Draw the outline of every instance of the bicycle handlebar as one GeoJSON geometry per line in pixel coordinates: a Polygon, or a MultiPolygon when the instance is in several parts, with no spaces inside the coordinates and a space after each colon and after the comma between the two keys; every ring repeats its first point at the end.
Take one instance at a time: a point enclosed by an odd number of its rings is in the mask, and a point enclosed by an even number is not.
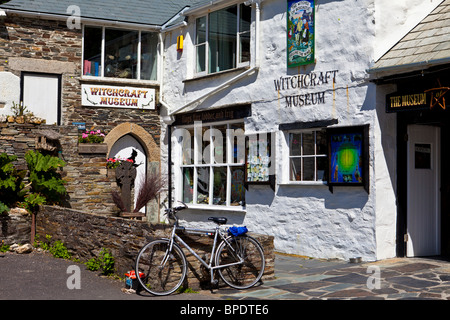
{"type": "Polygon", "coordinates": [[[178,201],[184,205],[172,208],[166,208],[165,211],[169,218],[173,218],[176,222],[177,224],[178,222],[178,218],[176,215],[177,212],[188,208],[188,207],[184,202],[180,201],[178,201]]]}

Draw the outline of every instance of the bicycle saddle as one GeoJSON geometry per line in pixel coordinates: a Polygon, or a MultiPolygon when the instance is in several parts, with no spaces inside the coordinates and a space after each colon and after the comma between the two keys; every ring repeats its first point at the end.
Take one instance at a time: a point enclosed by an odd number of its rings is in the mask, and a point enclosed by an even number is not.
{"type": "Polygon", "coordinates": [[[227,222],[227,218],[223,217],[209,217],[208,220],[212,221],[218,224],[226,224],[227,222]]]}

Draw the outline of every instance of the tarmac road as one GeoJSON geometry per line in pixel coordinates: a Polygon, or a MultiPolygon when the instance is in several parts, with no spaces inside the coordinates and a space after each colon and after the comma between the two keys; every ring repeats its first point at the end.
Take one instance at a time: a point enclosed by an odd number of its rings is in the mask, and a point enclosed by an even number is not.
{"type": "Polygon", "coordinates": [[[12,253],[0,254],[0,300],[142,300],[146,301],[177,300],[189,301],[198,300],[206,305],[206,301],[230,301],[269,300],[361,300],[450,300],[450,260],[435,258],[397,258],[365,263],[349,263],[345,261],[312,259],[286,255],[276,254],[274,279],[266,281],[261,285],[243,291],[225,287],[216,290],[212,293],[208,290],[203,290],[197,293],[174,294],[162,297],[157,297],[145,292],[138,294],[127,294],[122,291],[125,287],[124,280],[120,281],[105,277],[101,277],[98,273],[87,270],[85,265],[54,258],[48,253],[33,252],[29,254],[18,254],[12,253]],[[71,266],[79,266],[81,289],[70,289],[70,278],[74,275],[71,266]]]}
{"type": "Polygon", "coordinates": [[[46,253],[33,252],[29,254],[20,254],[10,253],[0,254],[0,300],[148,300],[203,300],[220,299],[208,294],[196,293],[174,294],[162,297],[156,297],[145,292],[138,294],[129,294],[122,291],[125,286],[125,282],[107,277],[101,277],[98,273],[87,270],[85,265],[62,259],[57,259],[46,253]],[[69,290],[69,287],[74,287],[75,281],[71,281],[75,273],[71,266],[79,266],[80,275],[80,289],[74,288],[69,290]]]}

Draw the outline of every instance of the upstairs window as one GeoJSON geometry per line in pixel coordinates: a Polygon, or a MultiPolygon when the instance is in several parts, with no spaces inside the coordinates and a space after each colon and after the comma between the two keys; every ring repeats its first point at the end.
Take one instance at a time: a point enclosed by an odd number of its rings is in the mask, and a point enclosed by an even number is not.
{"type": "Polygon", "coordinates": [[[247,6],[243,4],[239,4],[222,9],[196,19],[196,33],[195,37],[196,57],[196,74],[209,74],[231,69],[249,64],[250,60],[250,36],[251,14],[251,7],[247,6]]]}
{"type": "Polygon", "coordinates": [[[158,38],[157,33],[117,29],[101,27],[85,26],[84,31],[83,70],[83,75],[88,76],[129,79],[142,80],[157,80],[157,54],[158,38]]]}

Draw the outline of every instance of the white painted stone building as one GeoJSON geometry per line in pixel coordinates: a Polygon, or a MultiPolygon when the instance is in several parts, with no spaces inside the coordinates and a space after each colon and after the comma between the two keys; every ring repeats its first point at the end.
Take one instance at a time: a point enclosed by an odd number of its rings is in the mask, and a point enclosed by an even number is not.
{"type": "MultiPolygon", "coordinates": [[[[276,251],[315,257],[348,259],[355,256],[369,261],[397,256],[399,238],[397,224],[396,182],[397,177],[396,114],[386,112],[386,95],[395,91],[395,85],[377,85],[372,74],[368,72],[379,59],[442,1],[395,1],[373,0],[315,1],[314,33],[315,43],[315,63],[294,67],[287,67],[287,37],[291,36],[287,28],[287,2],[278,0],[254,0],[246,2],[232,1],[204,1],[185,10],[162,34],[164,62],[160,101],[163,107],[162,157],[171,163],[171,198],[187,202],[190,208],[181,214],[186,223],[203,225],[209,216],[226,215],[230,224],[244,224],[252,231],[275,236],[276,251]],[[326,133],[334,134],[332,129],[344,127],[340,137],[356,128],[364,141],[361,152],[362,164],[359,183],[332,184],[326,179],[332,175],[328,149],[333,149],[326,133]],[[238,179],[252,180],[252,176],[244,173],[253,160],[251,146],[244,155],[229,142],[238,140],[243,132],[248,136],[270,133],[272,137],[270,183],[244,183],[238,179]],[[231,61],[225,61],[225,53],[216,49],[221,37],[231,37],[237,48],[231,61]],[[245,204],[234,192],[238,185],[245,186],[245,204]],[[227,143],[218,151],[214,146],[219,136],[227,143]],[[204,161],[206,152],[221,159],[212,162],[204,161]],[[226,26],[231,16],[242,29],[226,26]],[[245,35],[250,35],[248,45],[242,44],[245,35]],[[202,120],[202,127],[194,125],[196,120],[202,120]],[[204,52],[208,42],[210,51],[204,52]],[[239,55],[239,49],[247,51],[239,55]]],[[[264,154],[259,160],[264,164],[264,154]]]]}

